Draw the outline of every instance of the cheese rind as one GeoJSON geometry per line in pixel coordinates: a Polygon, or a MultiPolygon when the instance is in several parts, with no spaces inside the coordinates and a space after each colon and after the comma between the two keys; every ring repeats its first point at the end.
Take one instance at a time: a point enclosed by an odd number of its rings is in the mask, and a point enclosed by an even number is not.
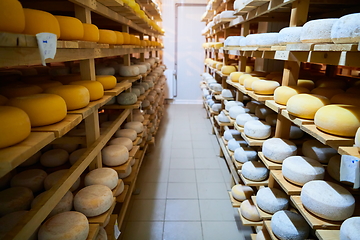
{"type": "Polygon", "coordinates": [[[299,94],[291,97],[286,104],[287,110],[290,114],[300,118],[310,119],[314,119],[315,115],[318,110],[326,105],[330,104],[330,100],[324,96],[312,94],[299,94]]]}
{"type": "MultiPolygon", "coordinates": [[[[47,217],[47,219],[57,214],[68,211],[72,211],[71,210],[73,206],[73,194],[71,191],[67,191],[67,192],[61,199],[58,203],[52,210],[47,217]]],[[[38,204],[47,192],[48,191],[45,191],[35,197],[31,204],[32,209],[33,208],[37,206],[35,205],[38,204]]]]}
{"type": "Polygon", "coordinates": [[[265,141],[262,146],[262,151],[265,157],[270,160],[278,163],[282,163],[287,157],[293,156],[297,154],[297,148],[295,144],[289,140],[278,138],[272,138],[265,141]]]}
{"type": "Polygon", "coordinates": [[[80,109],[85,107],[89,104],[90,100],[90,95],[89,91],[86,87],[79,85],[63,85],[61,86],[49,88],[44,91],[47,93],[54,94],[58,95],[64,99],[68,110],[73,110],[80,109]]]}
{"type": "Polygon", "coordinates": [[[328,146],[323,144],[314,138],[313,140],[309,140],[304,142],[302,146],[302,151],[303,155],[312,159],[314,159],[322,163],[328,163],[329,159],[334,156],[337,155],[337,151],[334,149],[328,146]]]}
{"type": "Polygon", "coordinates": [[[110,145],[121,145],[125,146],[128,150],[128,152],[129,150],[130,152],[133,147],[133,143],[131,139],[130,138],[122,137],[117,137],[119,138],[114,138],[107,143],[110,145]]]}
{"type": "Polygon", "coordinates": [[[99,82],[95,81],[91,81],[83,80],[84,81],[79,81],[71,82],[70,85],[80,85],[85,87],[88,89],[90,96],[90,101],[93,101],[101,99],[104,95],[104,89],[103,85],[99,82]]]}
{"type": "Polygon", "coordinates": [[[23,9],[21,3],[17,0],[10,0],[6,1],[1,1],[0,6],[0,31],[2,32],[21,33],[24,31],[25,27],[25,17],[23,9]]]}
{"type": "Polygon", "coordinates": [[[259,208],[266,212],[271,214],[276,213],[276,212],[281,210],[285,210],[288,208],[289,200],[287,195],[282,191],[278,189],[266,187],[258,190],[256,197],[256,201],[259,208]]]}
{"type": "Polygon", "coordinates": [[[247,121],[244,125],[244,131],[245,135],[251,138],[258,139],[265,139],[271,136],[271,126],[266,123],[266,122],[258,120],[249,120],[251,121],[247,121]]]}
{"type": "Polygon", "coordinates": [[[53,149],[43,153],[40,158],[40,162],[43,166],[48,167],[56,167],[60,166],[64,164],[68,161],[69,155],[69,154],[66,150],[62,149],[53,149]]]}
{"type": "Polygon", "coordinates": [[[117,36],[115,32],[111,30],[101,29],[99,29],[99,38],[98,43],[105,44],[117,44],[117,36]]]}
{"type": "Polygon", "coordinates": [[[100,37],[100,35],[98,27],[95,25],[94,24],[82,23],[83,25],[84,30],[83,39],[82,39],[83,41],[98,42],[100,37]]]}
{"type": "Polygon", "coordinates": [[[108,90],[112,89],[116,87],[117,81],[116,77],[115,77],[111,75],[99,75],[97,76],[96,77],[96,81],[100,82],[103,86],[104,90],[108,90]]]}
{"type": "Polygon", "coordinates": [[[234,156],[235,160],[241,163],[244,163],[248,161],[256,161],[258,157],[257,153],[258,152],[249,147],[242,147],[235,149],[234,154],[234,156]]]}
{"type": "Polygon", "coordinates": [[[133,129],[119,129],[115,134],[114,136],[117,137],[125,137],[131,139],[132,141],[136,140],[137,136],[137,132],[133,129]]]}
{"type": "Polygon", "coordinates": [[[302,93],[309,93],[310,91],[306,88],[295,86],[281,86],[277,88],[276,88],[274,92],[274,98],[275,102],[282,105],[286,105],[288,101],[292,96],[302,93]]]}
{"type": "MultiPolygon", "coordinates": [[[[68,173],[69,170],[67,169],[62,169],[64,170],[59,170],[55,172],[50,173],[45,179],[44,182],[44,186],[45,190],[48,190],[58,182],[64,175],[68,173]]],[[[69,190],[72,192],[78,189],[80,185],[80,178],[78,178],[70,188],[69,190]]]]}
{"type": "Polygon", "coordinates": [[[312,43],[323,43],[332,42],[331,37],[331,30],[333,26],[338,20],[337,18],[329,18],[327,19],[320,19],[308,21],[302,28],[302,30],[300,38],[301,42],[312,43]]]}
{"type": "Polygon", "coordinates": [[[121,145],[109,145],[111,146],[107,146],[102,149],[102,159],[104,164],[108,166],[118,166],[123,164],[127,162],[129,158],[129,152],[127,148],[125,146],[121,145]]]}
{"type": "Polygon", "coordinates": [[[100,184],[98,185],[103,185],[109,187],[110,189],[114,189],[117,186],[118,182],[118,176],[117,172],[113,169],[104,167],[105,168],[101,168],[95,169],[86,174],[84,181],[85,186],[95,185],[100,184]]]}
{"type": "Polygon", "coordinates": [[[139,133],[143,132],[144,128],[143,124],[141,122],[131,121],[133,122],[128,122],[124,124],[124,129],[132,129],[136,131],[138,133],[139,133]]]}
{"type": "Polygon", "coordinates": [[[253,82],[251,87],[254,92],[254,93],[262,95],[270,95],[274,94],[274,92],[280,85],[280,83],[276,81],[264,80],[258,80],[260,81],[255,81],[253,82]]]}
{"type": "Polygon", "coordinates": [[[231,190],[231,193],[234,198],[239,201],[243,201],[247,199],[250,199],[254,192],[252,188],[251,187],[239,184],[235,185],[234,185],[231,190]]]}
{"type": "Polygon", "coordinates": [[[342,224],[340,228],[340,240],[355,240],[359,237],[360,233],[360,217],[352,217],[347,219],[342,223],[342,224]]]}
{"type": "Polygon", "coordinates": [[[256,181],[259,182],[264,180],[268,178],[268,175],[269,171],[266,167],[262,162],[252,161],[248,161],[244,163],[242,167],[242,175],[246,178],[252,181],[256,181]]]}
{"type": "Polygon", "coordinates": [[[251,200],[247,199],[242,202],[240,208],[240,212],[243,217],[251,221],[258,222],[256,221],[261,221],[261,218],[257,209],[255,205],[251,200]]]}
{"type": "Polygon", "coordinates": [[[55,34],[59,39],[60,35],[60,28],[59,23],[55,16],[47,12],[39,10],[24,8],[25,20],[25,28],[23,32],[24,34],[35,35],[42,32],[47,32],[55,34]]]}
{"type": "Polygon", "coordinates": [[[84,28],[82,22],[78,19],[73,17],[63,16],[55,16],[58,21],[60,29],[60,35],[59,39],[66,40],[82,40],[84,36],[84,28]]]}
{"type": "Polygon", "coordinates": [[[306,221],[300,214],[286,210],[276,212],[272,217],[271,222],[271,228],[275,236],[282,240],[289,240],[287,239],[296,240],[300,240],[307,239],[310,232],[310,228],[306,221]]]}

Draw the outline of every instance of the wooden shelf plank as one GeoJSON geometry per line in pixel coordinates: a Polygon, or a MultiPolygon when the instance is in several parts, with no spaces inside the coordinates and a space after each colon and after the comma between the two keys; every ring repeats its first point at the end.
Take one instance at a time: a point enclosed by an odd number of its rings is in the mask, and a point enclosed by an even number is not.
{"type": "Polygon", "coordinates": [[[276,181],[286,193],[288,195],[300,195],[302,187],[300,186],[295,185],[287,181],[284,177],[281,170],[271,170],[270,173],[276,181]]]}
{"type": "Polygon", "coordinates": [[[113,190],[112,188],[113,196],[116,197],[115,195],[116,193],[119,189],[122,184],[120,183],[122,183],[122,179],[118,179],[118,184],[117,185],[113,190]]]}
{"type": "Polygon", "coordinates": [[[256,235],[258,234],[250,234],[251,240],[256,240],[257,236],[256,235]]]}
{"type": "MultiPolygon", "coordinates": [[[[339,147],[338,150],[339,154],[345,155],[349,155],[360,158],[360,148],[356,147],[339,147]]],[[[1,156],[0,158],[1,160],[1,156]]]]}
{"type": "Polygon", "coordinates": [[[256,200],[256,196],[251,196],[251,198],[259,213],[260,217],[264,220],[268,220],[272,218],[273,214],[268,213],[264,211],[260,208],[258,206],[256,200]]]}
{"type": "Polygon", "coordinates": [[[258,181],[258,182],[250,180],[246,178],[242,175],[241,170],[238,170],[238,173],[240,177],[244,184],[244,185],[249,186],[257,187],[262,186],[268,186],[269,181],[267,180],[269,179],[267,179],[263,181],[258,181]]]}
{"type": "Polygon", "coordinates": [[[123,164],[118,166],[109,167],[113,169],[118,173],[124,173],[131,167],[130,164],[133,158],[132,157],[128,157],[130,158],[123,164]]]}
{"type": "Polygon", "coordinates": [[[102,214],[98,216],[88,218],[89,223],[92,224],[99,224],[100,226],[104,226],[105,221],[110,217],[115,207],[116,203],[115,198],[113,198],[113,203],[109,210],[102,214]]]}
{"type": "Polygon", "coordinates": [[[116,96],[120,94],[122,92],[130,88],[131,88],[132,84],[126,80],[121,82],[120,82],[116,84],[116,87],[110,90],[103,91],[105,95],[116,96]]]}
{"type": "Polygon", "coordinates": [[[314,120],[308,119],[304,119],[296,117],[292,115],[285,109],[284,108],[281,112],[282,116],[283,116],[294,123],[295,124],[299,126],[301,126],[307,124],[314,124],[314,120]]]}
{"type": "Polygon", "coordinates": [[[240,126],[236,123],[236,120],[234,123],[234,128],[240,132],[244,132],[244,128],[240,126]]]}
{"type": "Polygon", "coordinates": [[[236,160],[234,156],[235,155],[231,156],[232,161],[234,165],[237,170],[241,170],[243,165],[244,164],[237,161],[236,160]]]}
{"type": "Polygon", "coordinates": [[[317,236],[319,240],[340,240],[340,230],[320,230],[320,229],[315,231],[315,235],[317,236]]]}
{"type": "Polygon", "coordinates": [[[89,232],[88,236],[86,240],[95,240],[97,236],[99,231],[99,226],[100,228],[99,224],[89,224],[89,232]]]}
{"type": "Polygon", "coordinates": [[[18,166],[22,163],[27,159],[39,151],[44,147],[50,143],[56,138],[53,132],[32,132],[25,140],[15,145],[6,148],[0,149],[0,178],[18,166]]]}
{"type": "Polygon", "coordinates": [[[229,191],[229,197],[233,207],[235,208],[239,208],[241,206],[241,202],[235,199],[232,195],[231,191],[229,191]]]}
{"type": "Polygon", "coordinates": [[[114,240],[119,239],[113,234],[115,233],[115,229],[116,227],[119,232],[119,228],[117,222],[118,215],[117,214],[113,214],[110,216],[110,220],[108,224],[105,228],[107,235],[108,240],[114,240]]]}
{"type": "Polygon", "coordinates": [[[277,113],[281,113],[281,111],[286,109],[286,106],[278,104],[273,100],[266,100],[265,103],[265,105],[277,113]]]}
{"type": "Polygon", "coordinates": [[[263,225],[263,221],[259,221],[257,222],[251,221],[243,217],[241,213],[241,212],[239,207],[238,212],[243,226],[250,226],[254,227],[257,226],[261,226],[263,225]]]}
{"type": "MultiPolygon", "coordinates": [[[[247,136],[246,136],[244,132],[241,132],[241,135],[243,139],[247,142],[249,146],[257,146],[261,147],[263,144],[267,139],[262,140],[258,139],[253,139],[247,136]]],[[[270,138],[273,136],[268,137],[270,138]]]]}
{"type": "Polygon", "coordinates": [[[133,165],[131,174],[127,177],[123,179],[124,183],[124,184],[129,185],[133,184],[137,176],[137,171],[139,167],[139,162],[140,162],[137,158],[134,165],[133,165]]]}
{"type": "Polygon", "coordinates": [[[274,98],[274,96],[272,95],[262,95],[256,94],[252,91],[248,91],[248,95],[252,98],[257,101],[264,102],[268,100],[273,100],[274,98]]]}
{"type": "Polygon", "coordinates": [[[134,146],[130,152],[129,151],[129,156],[134,158],[137,152],[139,151],[140,147],[138,146],[134,146]]]}
{"type": "Polygon", "coordinates": [[[258,155],[260,159],[269,170],[281,170],[282,168],[282,164],[278,163],[276,163],[267,159],[262,152],[258,152],[258,155]]]}
{"type": "Polygon", "coordinates": [[[129,189],[129,185],[125,185],[124,187],[124,191],[118,196],[116,198],[116,202],[119,203],[123,203],[125,201],[125,197],[127,196],[129,189]]]}
{"type": "Polygon", "coordinates": [[[106,105],[102,107],[105,109],[136,109],[140,108],[141,104],[141,103],[139,100],[138,102],[132,105],[119,105],[115,104],[111,105],[106,105]]]}
{"type": "Polygon", "coordinates": [[[267,233],[269,234],[271,240],[278,240],[278,239],[274,234],[271,227],[271,221],[264,221],[265,228],[267,229],[267,233]]]}
{"type": "Polygon", "coordinates": [[[219,121],[218,116],[214,116],[215,120],[220,127],[229,126],[233,126],[233,124],[231,122],[227,123],[221,122],[219,121]]]}
{"type": "Polygon", "coordinates": [[[103,98],[100,99],[95,101],[90,102],[88,106],[84,108],[70,111],[68,111],[68,114],[78,114],[82,115],[83,120],[84,119],[90,115],[95,112],[101,107],[105,105],[107,103],[112,99],[112,96],[106,95],[104,95],[103,98]]]}

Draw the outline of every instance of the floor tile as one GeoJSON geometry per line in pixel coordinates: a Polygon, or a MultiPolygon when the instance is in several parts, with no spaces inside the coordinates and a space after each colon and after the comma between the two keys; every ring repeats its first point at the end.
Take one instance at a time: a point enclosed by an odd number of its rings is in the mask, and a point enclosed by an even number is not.
{"type": "Polygon", "coordinates": [[[162,221],[164,220],[166,200],[139,200],[135,199],[132,206],[130,211],[131,211],[129,216],[128,221],[162,221]]]}
{"type": "Polygon", "coordinates": [[[164,226],[164,230],[163,239],[166,240],[201,240],[203,239],[201,222],[165,222],[164,226]]]}
{"type": "Polygon", "coordinates": [[[217,169],[196,169],[196,178],[198,183],[223,183],[224,181],[224,179],[221,170],[217,169]]]}
{"type": "Polygon", "coordinates": [[[171,158],[193,158],[193,150],[190,148],[183,148],[177,149],[173,148],[172,150],[171,148],[171,158]]]}
{"type": "Polygon", "coordinates": [[[213,148],[209,148],[205,149],[193,149],[194,158],[211,158],[215,156],[216,154],[215,149],[213,148]]]}
{"type": "Polygon", "coordinates": [[[235,221],[236,214],[237,215],[239,215],[234,209],[231,204],[229,200],[199,200],[200,204],[200,212],[202,221],[235,221]]]}
{"type": "Polygon", "coordinates": [[[198,169],[220,169],[220,167],[217,158],[213,156],[214,157],[204,158],[194,158],[195,168],[198,169]]]}
{"type": "Polygon", "coordinates": [[[168,182],[175,182],[179,183],[184,182],[196,182],[196,179],[195,170],[191,169],[170,169],[169,172],[169,178],[168,182]]]}
{"type": "MultiPolygon", "coordinates": [[[[203,149],[214,149],[212,142],[209,138],[208,140],[192,140],[192,145],[193,149],[198,149],[196,148],[203,149]]],[[[218,147],[219,149],[219,146],[218,147]]]]}
{"type": "Polygon", "coordinates": [[[166,201],[166,205],[165,220],[168,221],[200,221],[200,216],[199,201],[197,200],[168,200],[166,201]]]}
{"type": "Polygon", "coordinates": [[[138,184],[137,185],[136,189],[140,190],[140,193],[137,195],[133,195],[134,199],[166,199],[168,183],[154,183],[142,182],[138,184]]]}
{"type": "Polygon", "coordinates": [[[194,181],[193,183],[168,183],[167,198],[170,199],[198,199],[197,185],[194,181]]]}
{"type": "Polygon", "coordinates": [[[158,240],[163,239],[163,236],[164,222],[128,222],[126,226],[125,230],[121,239],[124,240],[158,240]]]}
{"type": "Polygon", "coordinates": [[[170,169],[194,169],[195,167],[194,161],[193,158],[172,158],[170,162],[170,169]]]}
{"type": "Polygon", "coordinates": [[[198,191],[199,199],[228,199],[229,201],[229,197],[228,192],[227,192],[225,183],[198,183],[198,191]]]}
{"type": "Polygon", "coordinates": [[[172,149],[190,149],[192,148],[192,144],[191,141],[184,140],[180,140],[174,139],[172,142],[172,149]]]}
{"type": "Polygon", "coordinates": [[[231,240],[243,240],[245,239],[242,233],[238,228],[236,222],[221,222],[223,221],[215,222],[206,222],[202,221],[204,240],[218,240],[222,239],[231,240]]]}

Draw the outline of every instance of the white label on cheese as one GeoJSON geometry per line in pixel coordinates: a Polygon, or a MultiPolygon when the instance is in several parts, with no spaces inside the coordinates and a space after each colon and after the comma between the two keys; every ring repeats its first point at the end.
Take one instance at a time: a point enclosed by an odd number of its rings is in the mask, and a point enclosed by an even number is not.
{"type": "Polygon", "coordinates": [[[120,230],[119,229],[117,219],[114,226],[114,233],[115,239],[118,239],[121,234],[120,230]]]}
{"type": "Polygon", "coordinates": [[[348,155],[342,155],[341,159],[340,174],[340,181],[345,181],[349,182],[354,183],[353,189],[354,188],[356,189],[360,187],[360,165],[359,163],[360,159],[356,157],[348,155]]]}
{"type": "Polygon", "coordinates": [[[54,59],[55,55],[56,55],[57,45],[57,36],[56,34],[43,32],[44,33],[40,33],[36,34],[36,36],[39,48],[41,58],[42,62],[43,65],[46,66],[45,60],[49,58],[54,59]]]}

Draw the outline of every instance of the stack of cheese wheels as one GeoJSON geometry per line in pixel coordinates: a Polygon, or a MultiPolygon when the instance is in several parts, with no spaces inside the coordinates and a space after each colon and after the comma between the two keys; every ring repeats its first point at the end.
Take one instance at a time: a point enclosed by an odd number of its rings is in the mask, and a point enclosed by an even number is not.
{"type": "Polygon", "coordinates": [[[138,99],[136,94],[132,92],[122,92],[122,93],[118,95],[116,99],[118,104],[121,105],[131,105],[136,103],[138,99]]]}
{"type": "Polygon", "coordinates": [[[334,149],[328,146],[323,144],[314,138],[313,140],[309,140],[304,142],[302,146],[302,152],[304,156],[311,158],[325,164],[328,163],[329,159],[334,156],[338,154],[337,153],[336,149],[334,149]]]}
{"type": "Polygon", "coordinates": [[[222,66],[221,70],[222,74],[229,75],[233,72],[237,72],[235,71],[237,70],[235,66],[231,66],[225,65],[227,66],[222,66]]]}
{"type": "Polygon", "coordinates": [[[11,180],[11,187],[26,187],[30,189],[35,193],[39,192],[43,189],[43,185],[44,181],[47,176],[47,174],[44,170],[40,169],[30,169],[19,173],[14,176],[11,180]]]}
{"type": "Polygon", "coordinates": [[[264,80],[258,80],[260,81],[255,81],[253,82],[251,87],[254,92],[254,93],[262,95],[270,95],[274,94],[275,89],[279,87],[280,85],[280,83],[276,81],[264,80]]]}
{"type": "Polygon", "coordinates": [[[262,152],[266,158],[270,160],[278,163],[282,163],[287,157],[294,156],[297,154],[297,148],[295,144],[289,140],[278,138],[272,138],[265,141],[264,142],[262,146],[262,152]]]}
{"type": "Polygon", "coordinates": [[[120,130],[116,131],[114,136],[117,137],[124,137],[128,138],[133,141],[135,141],[137,137],[137,132],[133,129],[118,129],[120,130]]]}
{"type": "MultiPolygon", "coordinates": [[[[64,170],[59,170],[55,172],[51,173],[45,178],[44,182],[44,186],[45,190],[48,190],[53,186],[68,173],[69,170],[67,169],[62,169],[64,170]]],[[[78,189],[80,185],[80,178],[78,178],[70,188],[69,190],[72,192],[78,189]]]]}
{"type": "Polygon", "coordinates": [[[45,90],[46,93],[54,94],[58,95],[64,99],[66,103],[67,109],[68,110],[73,110],[80,109],[85,107],[89,104],[90,100],[90,95],[89,91],[86,87],[79,85],[61,85],[63,86],[52,87],[45,90]]]}
{"type": "Polygon", "coordinates": [[[2,1],[0,4],[0,31],[5,32],[17,33],[21,33],[24,31],[25,27],[25,17],[23,9],[21,3],[17,0],[10,0],[8,1],[2,1]]]}
{"type": "Polygon", "coordinates": [[[58,21],[60,29],[60,36],[59,38],[63,40],[79,40],[83,39],[84,35],[84,28],[82,22],[78,19],[73,17],[63,16],[55,16],[58,21]]]}
{"type": "Polygon", "coordinates": [[[139,133],[143,132],[144,128],[143,124],[141,123],[143,122],[139,122],[133,121],[132,122],[128,122],[124,124],[124,129],[132,129],[136,131],[138,133],[139,133]]]}
{"type": "Polygon", "coordinates": [[[344,92],[343,90],[339,88],[321,87],[316,87],[318,88],[314,88],[311,92],[313,94],[315,94],[323,96],[329,99],[330,99],[334,96],[341,93],[345,93],[344,92]]]}
{"type": "Polygon", "coordinates": [[[13,188],[8,188],[0,192],[0,215],[1,217],[7,214],[18,211],[31,209],[30,208],[30,204],[34,197],[32,192],[31,189],[24,187],[11,187],[13,188]]]}
{"type": "Polygon", "coordinates": [[[252,201],[253,200],[247,199],[242,202],[240,208],[240,212],[243,217],[251,221],[257,222],[262,220],[257,209],[255,205],[252,201]]]}
{"type": "Polygon", "coordinates": [[[124,146],[129,150],[127,151],[131,151],[133,147],[133,142],[130,138],[122,137],[117,137],[119,138],[114,138],[107,143],[110,145],[120,145],[124,146]]]}
{"type": "Polygon", "coordinates": [[[112,89],[116,87],[117,81],[116,77],[115,77],[111,75],[98,75],[100,76],[96,76],[96,81],[100,82],[103,86],[104,90],[108,90],[112,89]]]}
{"type": "MultiPolygon", "coordinates": [[[[48,218],[49,218],[57,214],[68,211],[72,211],[71,210],[73,206],[73,194],[71,191],[67,191],[66,193],[58,203],[49,214],[47,217],[48,218]]],[[[48,192],[46,191],[35,197],[31,204],[31,207],[34,208],[44,197],[48,192]]]]}
{"type": "Polygon", "coordinates": [[[315,85],[314,81],[313,80],[305,79],[298,79],[297,84],[298,87],[302,87],[307,89],[310,90],[310,91],[314,89],[315,85]]]}
{"type": "Polygon", "coordinates": [[[100,35],[98,27],[96,25],[87,23],[82,23],[83,25],[84,30],[83,41],[98,42],[100,37],[100,35]]]}
{"type": "Polygon", "coordinates": [[[241,76],[245,73],[241,72],[231,72],[229,78],[232,82],[239,82],[239,80],[240,76],[241,76]]]}
{"type": "Polygon", "coordinates": [[[267,139],[271,134],[271,126],[265,122],[264,121],[256,120],[249,120],[251,121],[247,121],[244,125],[244,131],[245,135],[251,138],[256,139],[267,139]]]}
{"type": "Polygon", "coordinates": [[[247,199],[250,199],[254,192],[252,188],[251,187],[239,184],[238,185],[234,185],[231,190],[231,193],[234,199],[241,202],[247,199]]]}
{"type": "Polygon", "coordinates": [[[129,152],[127,148],[125,146],[121,145],[109,145],[111,146],[107,146],[102,149],[102,159],[104,164],[111,167],[114,166],[118,166],[123,164],[127,162],[129,158],[129,152]]]}
{"type": "Polygon", "coordinates": [[[297,43],[301,43],[300,37],[302,29],[302,27],[286,27],[282,29],[281,29],[278,36],[278,41],[280,45],[293,44],[297,43]]]}
{"type": "Polygon", "coordinates": [[[271,222],[271,227],[272,231],[276,237],[283,240],[287,239],[300,240],[308,238],[310,232],[310,228],[306,221],[300,214],[291,211],[285,210],[276,212],[272,217],[271,222]]]}
{"type": "Polygon", "coordinates": [[[306,183],[313,180],[320,180],[324,179],[325,171],[324,167],[322,165],[319,161],[307,157],[299,156],[292,156],[287,158],[283,161],[282,168],[282,173],[285,179],[286,179],[292,183],[302,186],[306,183]]]}
{"type": "Polygon", "coordinates": [[[70,85],[80,85],[85,87],[88,89],[90,96],[90,101],[95,101],[101,99],[104,95],[104,89],[103,85],[99,82],[95,81],[89,81],[85,80],[83,81],[79,81],[71,82],[70,85]]]}
{"type": "Polygon", "coordinates": [[[0,148],[8,147],[18,143],[26,139],[30,135],[31,131],[31,125],[29,117],[25,111],[21,109],[16,107],[6,106],[0,106],[0,130],[1,134],[0,139],[0,148]]]}
{"type": "Polygon", "coordinates": [[[114,169],[110,168],[104,168],[106,167],[102,168],[95,169],[86,174],[84,181],[85,186],[95,185],[97,184],[106,186],[112,189],[116,188],[116,187],[118,183],[118,175],[116,171],[114,169]]]}
{"type": "Polygon", "coordinates": [[[260,189],[259,190],[256,195],[256,199],[258,207],[264,211],[268,213],[274,214],[276,212],[281,210],[285,210],[288,208],[289,200],[287,195],[281,190],[274,188],[265,187],[260,189]]]}
{"type": "Polygon", "coordinates": [[[117,36],[115,32],[111,30],[101,29],[99,29],[99,38],[98,43],[105,44],[117,44],[117,36]]]}
{"type": "Polygon", "coordinates": [[[122,33],[122,32],[117,31],[113,31],[115,32],[117,41],[116,44],[120,45],[124,44],[124,37],[122,33]]]}
{"type": "Polygon", "coordinates": [[[301,42],[312,43],[317,43],[322,42],[320,43],[332,42],[331,37],[331,30],[333,26],[338,20],[337,18],[329,18],[327,19],[323,19],[313,20],[306,23],[303,25],[302,30],[300,38],[301,42]]]}
{"type": "Polygon", "coordinates": [[[288,101],[286,105],[287,107],[287,111],[294,116],[301,118],[310,119],[314,119],[315,115],[315,114],[318,110],[326,105],[330,104],[330,100],[327,98],[320,95],[310,94],[298,94],[293,96],[292,96],[288,101]]]}
{"type": "Polygon", "coordinates": [[[254,161],[248,161],[244,163],[242,167],[242,174],[245,178],[250,180],[252,181],[259,182],[264,180],[268,178],[268,175],[269,171],[266,167],[262,162],[254,161]]]}
{"type": "Polygon", "coordinates": [[[66,239],[77,240],[86,240],[89,234],[89,223],[87,217],[83,214],[79,212],[73,211],[68,211],[61,213],[57,214],[50,218],[41,225],[39,229],[38,236],[38,240],[62,240],[66,239]]]}
{"type": "Polygon", "coordinates": [[[314,120],[316,127],[325,132],[328,133],[340,136],[349,137],[355,137],[356,132],[360,125],[360,107],[352,105],[339,105],[330,105],[322,107],[316,112],[314,120]]]}
{"type": "Polygon", "coordinates": [[[321,180],[316,180],[306,183],[302,188],[301,195],[301,200],[304,207],[309,211],[315,215],[328,220],[337,221],[341,221],[346,219],[352,216],[354,212],[355,206],[355,200],[351,193],[343,187],[339,185],[334,183],[321,180]]]}
{"type": "Polygon", "coordinates": [[[274,92],[274,98],[275,102],[282,105],[286,105],[288,101],[292,96],[302,93],[307,93],[311,92],[306,88],[297,86],[281,86],[277,88],[276,88],[274,92]]]}
{"type": "Polygon", "coordinates": [[[360,234],[360,217],[353,217],[346,219],[342,224],[340,230],[340,239],[343,240],[356,240],[360,234]]]}
{"type": "Polygon", "coordinates": [[[234,152],[234,157],[237,162],[244,163],[248,161],[256,161],[258,158],[257,151],[249,147],[239,147],[241,148],[237,148],[234,152]]]}
{"type": "Polygon", "coordinates": [[[62,149],[51,149],[53,150],[49,150],[43,153],[40,158],[40,163],[45,167],[56,167],[60,166],[64,164],[68,161],[69,155],[69,154],[66,150],[62,149]]]}
{"type": "Polygon", "coordinates": [[[46,32],[56,34],[58,39],[60,36],[60,28],[59,23],[55,16],[47,12],[42,11],[38,10],[24,8],[25,20],[25,28],[23,32],[24,34],[35,35],[39,33],[46,32]]]}
{"type": "Polygon", "coordinates": [[[342,17],[337,21],[336,21],[332,27],[331,32],[331,38],[334,43],[356,43],[360,41],[359,27],[356,23],[357,19],[359,19],[360,15],[359,13],[352,13],[354,14],[349,14],[342,17]]]}

